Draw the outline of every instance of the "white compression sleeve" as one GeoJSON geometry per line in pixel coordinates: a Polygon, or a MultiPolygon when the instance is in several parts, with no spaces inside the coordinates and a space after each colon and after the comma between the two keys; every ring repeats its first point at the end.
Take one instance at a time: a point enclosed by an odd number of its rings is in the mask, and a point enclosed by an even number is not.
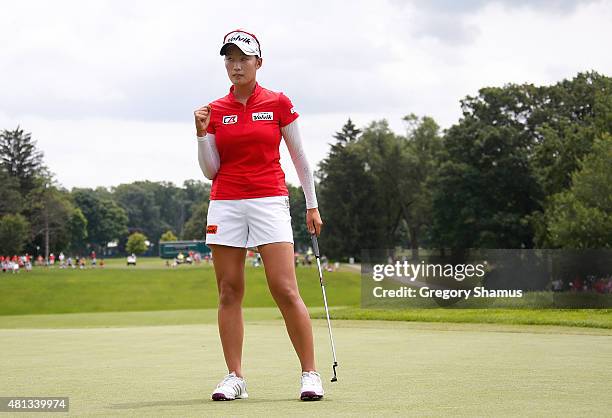
{"type": "Polygon", "coordinates": [[[215,142],[215,135],[208,133],[203,137],[197,137],[198,141],[198,159],[200,167],[205,177],[211,180],[213,180],[217,173],[220,165],[220,160],[215,142]]]}
{"type": "Polygon", "coordinates": [[[307,160],[306,155],[302,147],[301,139],[296,118],[293,122],[281,128],[282,135],[286,143],[294,165],[305,196],[306,204],[307,209],[318,207],[315,191],[314,177],[307,160]]]}

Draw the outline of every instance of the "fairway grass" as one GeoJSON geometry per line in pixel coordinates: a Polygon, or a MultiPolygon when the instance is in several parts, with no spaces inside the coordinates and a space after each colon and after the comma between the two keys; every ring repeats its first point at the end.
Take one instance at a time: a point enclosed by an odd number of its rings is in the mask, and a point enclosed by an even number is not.
{"type": "Polygon", "coordinates": [[[122,326],[102,327],[105,319],[117,323],[118,319],[108,315],[147,316],[144,312],[73,314],[55,315],[64,318],[86,315],[101,317],[97,328],[1,329],[0,392],[5,396],[70,396],[70,415],[79,416],[326,416],[380,417],[392,416],[606,416],[612,408],[612,401],[607,395],[612,377],[612,331],[600,329],[535,326],[423,323],[388,321],[337,321],[333,323],[338,362],[338,382],[331,384],[331,356],[326,321],[313,319],[317,368],[322,374],[326,395],[323,401],[307,403],[298,401],[300,367],[282,321],[274,318],[277,313],[267,308],[245,309],[245,339],[243,361],[249,399],[230,402],[212,402],[209,394],[226,372],[213,309],[198,314],[208,323],[185,325],[131,326],[126,319],[122,326]]]}

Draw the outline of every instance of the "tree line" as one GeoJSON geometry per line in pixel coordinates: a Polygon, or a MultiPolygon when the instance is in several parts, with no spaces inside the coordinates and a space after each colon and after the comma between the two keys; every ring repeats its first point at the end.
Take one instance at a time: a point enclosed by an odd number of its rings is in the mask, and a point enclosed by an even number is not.
{"type": "Polygon", "coordinates": [[[391,131],[386,121],[374,121],[361,131],[349,120],[336,135],[329,154],[319,167],[318,173],[321,207],[327,224],[326,245],[332,257],[359,256],[361,248],[411,248],[415,254],[420,247],[460,253],[468,248],[611,248],[612,242],[612,79],[595,72],[587,72],[549,86],[526,84],[481,88],[476,96],[468,96],[461,101],[462,118],[443,132],[431,117],[405,116],[406,132],[400,135],[391,131]]]}
{"type": "MultiPolygon", "coordinates": [[[[209,202],[210,184],[197,180],[187,180],[179,187],[170,182],[137,181],[112,187],[74,188],[68,190],[60,185],[43,162],[43,156],[31,134],[18,127],[13,130],[0,131],[0,254],[9,255],[24,253],[47,256],[51,253],[67,252],[84,255],[93,250],[102,255],[109,253],[108,247],[109,243],[117,244],[112,253],[144,252],[149,248],[145,244],[146,239],[153,244],[152,253],[157,254],[156,244],[161,240],[205,240],[206,218],[209,202]]],[[[304,244],[308,239],[306,228],[297,220],[304,218],[305,199],[300,189],[287,184],[291,196],[294,233],[304,244]]]]}
{"type": "MultiPolygon", "coordinates": [[[[394,133],[385,120],[375,121],[359,130],[350,119],[335,135],[328,154],[316,169],[318,199],[325,227],[320,242],[329,258],[359,257],[361,248],[411,248],[415,256],[421,248],[455,251],[471,248],[610,248],[612,241],[612,78],[593,72],[586,72],[548,86],[508,84],[502,87],[486,87],[460,101],[462,116],[457,123],[443,131],[432,117],[410,114],[404,117],[405,133],[394,133]]],[[[144,238],[155,244],[162,239],[204,239],[210,184],[197,180],[186,180],[181,187],[169,182],[138,181],[111,187],[64,189],[54,178],[30,134],[19,128],[0,132],[0,254],[28,253],[45,255],[61,251],[81,253],[91,248],[103,255],[112,241],[119,252],[142,247],[144,238]]],[[[303,250],[311,243],[304,222],[304,198],[301,188],[287,184],[291,202],[291,213],[296,247],[303,250]]]]}

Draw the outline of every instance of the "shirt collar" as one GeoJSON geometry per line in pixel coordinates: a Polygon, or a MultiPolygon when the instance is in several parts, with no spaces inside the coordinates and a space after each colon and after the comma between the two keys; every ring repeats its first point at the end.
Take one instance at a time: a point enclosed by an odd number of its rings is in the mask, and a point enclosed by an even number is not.
{"type": "MultiPolygon", "coordinates": [[[[258,96],[262,89],[262,87],[256,81],[255,87],[253,91],[247,100],[247,104],[253,100],[258,96]]],[[[233,94],[235,87],[233,84],[230,88],[229,95],[230,99],[236,102],[238,102],[237,101],[233,94]]]]}

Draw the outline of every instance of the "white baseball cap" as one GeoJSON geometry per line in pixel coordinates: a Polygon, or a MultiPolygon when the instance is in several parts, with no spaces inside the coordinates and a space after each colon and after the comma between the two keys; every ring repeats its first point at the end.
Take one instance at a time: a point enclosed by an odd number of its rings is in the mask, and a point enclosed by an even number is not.
{"type": "Polygon", "coordinates": [[[228,44],[233,44],[237,46],[241,49],[244,54],[249,55],[256,55],[261,57],[261,51],[259,42],[256,37],[256,36],[241,29],[237,29],[232,31],[225,35],[223,41],[223,45],[220,51],[220,55],[225,55],[226,50],[228,44]]]}

